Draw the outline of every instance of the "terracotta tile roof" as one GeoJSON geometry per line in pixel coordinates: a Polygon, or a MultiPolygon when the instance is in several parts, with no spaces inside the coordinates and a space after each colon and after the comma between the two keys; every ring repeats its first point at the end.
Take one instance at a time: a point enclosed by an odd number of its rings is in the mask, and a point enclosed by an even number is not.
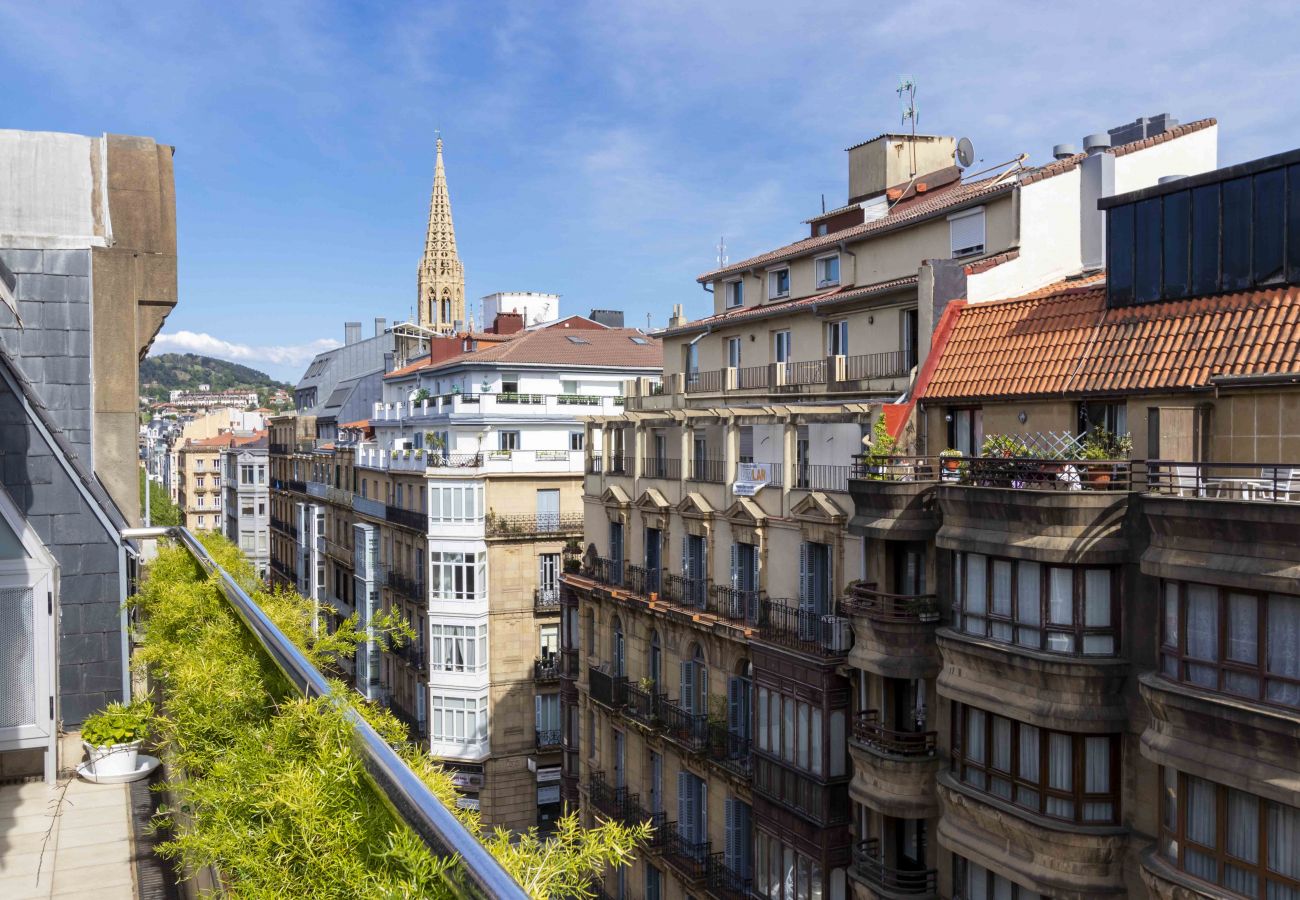
{"type": "MultiPolygon", "coordinates": [[[[451,368],[460,365],[471,364],[594,366],[600,367],[662,369],[663,361],[662,345],[657,338],[634,329],[547,329],[515,333],[513,339],[432,363],[426,361],[418,367],[420,371],[451,368]]],[[[403,373],[399,370],[384,377],[390,378],[403,373]]]]}
{"type": "Polygon", "coordinates": [[[392,378],[408,374],[430,366],[430,360],[428,356],[424,356],[417,360],[404,366],[395,369],[384,376],[386,378],[392,378]]]}
{"type": "Polygon", "coordinates": [[[695,332],[706,328],[732,325],[747,321],[781,315],[811,307],[849,302],[915,284],[919,276],[912,275],[859,287],[851,286],[839,287],[795,300],[779,301],[751,307],[739,307],[689,322],[683,325],[658,332],[662,337],[695,332]]]}
{"type": "Polygon", "coordinates": [[[356,429],[360,429],[369,427],[369,421],[365,419],[338,425],[339,428],[356,429]]]}
{"type": "Polygon", "coordinates": [[[1081,282],[1067,282],[1021,298],[966,305],[961,311],[924,396],[926,400],[972,400],[1196,390],[1209,388],[1214,377],[1274,373],[1300,373],[1300,287],[1293,286],[1113,309],[1105,306],[1104,279],[1094,276],[1081,282]]]}
{"type": "MultiPolygon", "coordinates": [[[[794,257],[847,240],[854,240],[873,232],[892,228],[902,223],[927,217],[977,199],[989,197],[1012,190],[1015,186],[1032,184],[1075,169],[1087,154],[1079,154],[1023,171],[1016,177],[993,176],[980,180],[948,186],[915,196],[896,204],[886,217],[826,235],[804,239],[769,252],[734,263],[698,276],[697,281],[706,282],[728,274],[794,257]]],[[[1115,156],[1122,156],[1214,126],[1218,120],[1206,118],[1177,126],[1159,135],[1111,148],[1107,152],[1115,156]]]]}

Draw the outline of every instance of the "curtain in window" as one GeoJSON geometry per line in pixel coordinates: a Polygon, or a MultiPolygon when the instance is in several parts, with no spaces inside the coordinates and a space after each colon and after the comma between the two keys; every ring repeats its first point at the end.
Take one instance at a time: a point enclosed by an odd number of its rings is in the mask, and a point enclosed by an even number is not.
{"type": "MultiPolygon", "coordinates": [[[[1111,626],[1111,571],[1106,569],[1090,569],[1085,571],[1085,592],[1084,625],[1089,628],[1107,628],[1111,626]]],[[[1083,653],[1088,654],[1107,655],[1115,653],[1114,636],[1109,634],[1090,634],[1083,637],[1083,653]]]]}
{"type": "MultiPolygon", "coordinates": [[[[1209,586],[1192,584],[1187,587],[1187,620],[1186,629],[1187,657],[1211,661],[1217,660],[1218,635],[1217,589],[1209,586]]],[[[1187,665],[1189,679],[1195,684],[1213,688],[1217,687],[1217,672],[1215,667],[1191,663],[1187,665]]]]}
{"type": "Polygon", "coordinates": [[[1017,618],[1020,624],[1018,630],[1017,641],[1020,645],[1036,648],[1041,647],[1041,613],[1040,609],[1041,593],[1041,568],[1039,563],[1020,561],[1017,565],[1017,618]]]}
{"type": "Polygon", "coordinates": [[[965,593],[966,631],[983,635],[985,631],[986,595],[986,572],[987,558],[980,554],[966,554],[966,578],[965,593]]]}
{"type": "Polygon", "coordinates": [[[798,729],[796,733],[798,737],[797,746],[797,763],[800,768],[807,769],[809,764],[810,710],[807,702],[799,702],[797,708],[798,729]]]}
{"type": "MultiPolygon", "coordinates": [[[[1056,790],[1068,792],[1073,789],[1073,739],[1067,734],[1050,733],[1049,737],[1048,754],[1048,786],[1056,790]]],[[[1069,819],[1074,818],[1074,805],[1071,799],[1048,796],[1045,810],[1049,815],[1069,819]]]]}
{"type": "Polygon", "coordinates": [[[768,727],[768,689],[759,687],[758,694],[758,708],[757,737],[759,750],[770,750],[767,731],[768,727]]]}
{"type": "MultiPolygon", "coordinates": [[[[1230,660],[1254,666],[1258,664],[1258,602],[1255,596],[1247,594],[1231,593],[1228,598],[1226,657],[1230,660]]],[[[1230,671],[1225,673],[1224,688],[1231,692],[1251,697],[1259,697],[1259,680],[1257,676],[1230,671]]]]}
{"type": "MultiPolygon", "coordinates": [[[[1185,813],[1185,833],[1188,840],[1209,848],[1216,847],[1216,790],[1212,783],[1187,775],[1186,782],[1185,813]]],[[[1214,858],[1189,846],[1185,850],[1185,868],[1190,874],[1212,881],[1217,881],[1217,868],[1214,858]]]]}
{"type": "MultiPolygon", "coordinates": [[[[1073,571],[1065,568],[1050,568],[1049,573],[1048,624],[1072,626],[1074,621],[1073,606],[1073,571]]],[[[1059,652],[1072,652],[1074,648],[1074,639],[1071,633],[1048,631],[1047,649],[1059,652]]]]}
{"type": "MultiPolygon", "coordinates": [[[[983,764],[985,760],[985,714],[982,710],[967,708],[965,712],[967,725],[964,744],[964,750],[967,760],[973,763],[983,764]]],[[[981,789],[985,787],[985,777],[983,772],[968,768],[965,773],[965,781],[981,789]]]]}
{"type": "MultiPolygon", "coordinates": [[[[1162,647],[1175,654],[1179,647],[1179,595],[1180,587],[1177,583],[1167,582],[1164,586],[1164,606],[1162,647]]],[[[1174,656],[1162,654],[1162,672],[1172,678],[1178,678],[1178,660],[1174,656]]]]}
{"type": "MultiPolygon", "coordinates": [[[[1226,849],[1230,857],[1252,865],[1258,864],[1259,846],[1259,801],[1257,797],[1240,791],[1229,790],[1227,796],[1227,814],[1226,849]]],[[[1257,875],[1229,862],[1225,867],[1223,884],[1232,890],[1250,896],[1257,896],[1257,875]]]]}
{"type": "MultiPolygon", "coordinates": [[[[1085,738],[1085,792],[1091,794],[1111,794],[1111,738],[1098,736],[1085,738]]],[[[1110,822],[1114,816],[1113,803],[1093,801],[1084,804],[1084,821],[1110,822]]]]}
{"type": "MultiPolygon", "coordinates": [[[[1040,733],[1037,727],[1023,724],[1019,726],[1018,773],[1020,780],[1037,783],[1040,776],[1040,733]]],[[[1016,803],[1035,809],[1039,808],[1039,790],[1022,785],[1017,787],[1016,803]]]]}
{"type": "MultiPolygon", "coordinates": [[[[992,736],[990,768],[1009,773],[1011,769],[1012,724],[1010,720],[1001,716],[993,716],[991,723],[992,736]]],[[[1006,799],[1011,799],[1011,785],[1009,779],[992,775],[990,789],[993,794],[1006,799]]]]}
{"type": "Polygon", "coordinates": [[[814,707],[812,711],[812,718],[810,730],[811,740],[811,753],[810,770],[816,775],[821,776],[823,769],[823,749],[822,740],[823,732],[822,709],[814,707]]]}
{"type": "MultiPolygon", "coordinates": [[[[1010,618],[1012,613],[1012,563],[1005,560],[993,560],[993,580],[992,613],[1010,618]]],[[[1008,642],[1012,640],[1012,627],[1010,623],[993,621],[991,634],[994,638],[1008,642]]]]}
{"type": "MultiPolygon", "coordinates": [[[[1267,669],[1269,673],[1300,680],[1300,597],[1270,595],[1268,599],[1268,632],[1267,669]]],[[[1288,683],[1270,678],[1265,695],[1270,701],[1300,707],[1300,683],[1288,683]]]]}
{"type": "MultiPolygon", "coordinates": [[[[1267,824],[1268,834],[1267,849],[1269,870],[1296,879],[1300,879],[1300,808],[1287,806],[1274,802],[1269,802],[1267,810],[1267,824]]],[[[1286,897],[1287,893],[1279,893],[1278,897],[1286,897]]],[[[1270,886],[1270,899],[1274,889],[1270,886]]],[[[1283,887],[1278,891],[1286,891],[1283,887]]]]}

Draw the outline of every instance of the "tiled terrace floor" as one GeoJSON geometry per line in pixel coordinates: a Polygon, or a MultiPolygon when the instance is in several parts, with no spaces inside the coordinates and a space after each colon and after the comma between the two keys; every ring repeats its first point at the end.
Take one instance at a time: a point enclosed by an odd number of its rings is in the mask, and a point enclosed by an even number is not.
{"type": "Polygon", "coordinates": [[[133,900],[137,896],[132,863],[132,836],[129,815],[128,785],[94,785],[76,778],[62,780],[53,788],[42,782],[0,787],[0,899],[21,900],[28,898],[93,898],[97,900],[133,900]]]}

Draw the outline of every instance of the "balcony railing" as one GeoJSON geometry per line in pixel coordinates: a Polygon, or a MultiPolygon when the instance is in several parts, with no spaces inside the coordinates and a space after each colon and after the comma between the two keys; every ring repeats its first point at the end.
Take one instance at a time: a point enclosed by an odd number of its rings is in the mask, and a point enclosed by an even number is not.
{"type": "Polygon", "coordinates": [[[300,535],[297,527],[291,523],[271,516],[270,521],[271,528],[292,537],[296,541],[300,535]]]}
{"type": "Polygon", "coordinates": [[[562,514],[558,513],[546,514],[498,515],[490,512],[486,522],[485,534],[492,537],[531,536],[550,534],[582,534],[584,518],[581,513],[562,514]]]}
{"type": "Polygon", "coordinates": [[[655,692],[652,685],[649,689],[642,688],[639,684],[628,683],[625,693],[626,697],[625,716],[652,728],[658,728],[662,725],[659,715],[660,704],[666,699],[666,694],[655,692]]]}
{"type": "Polygon", "coordinates": [[[627,681],[626,677],[620,676],[616,677],[603,672],[595,667],[589,667],[589,693],[591,700],[613,710],[621,709],[626,704],[626,695],[627,681]]]}
{"type": "Polygon", "coordinates": [[[696,752],[706,749],[708,742],[708,729],[707,716],[703,714],[695,714],[688,711],[678,703],[661,696],[657,704],[658,717],[663,726],[664,736],[690,752],[696,752]]]}
{"type": "Polygon", "coordinates": [[[928,624],[936,623],[941,619],[937,595],[933,594],[908,595],[879,592],[873,583],[855,582],[849,586],[845,603],[848,612],[861,615],[873,620],[886,622],[928,624]]]}
{"type": "Polygon", "coordinates": [[[720,617],[739,622],[757,621],[759,600],[763,597],[762,591],[741,589],[726,585],[712,585],[711,590],[712,599],[711,610],[720,617]]]}
{"type": "Polygon", "coordinates": [[[752,771],[752,741],[748,736],[731,730],[724,724],[719,722],[709,722],[707,726],[708,736],[709,757],[712,762],[742,777],[748,777],[752,771]]]}
{"type": "Polygon", "coordinates": [[[710,583],[707,579],[690,577],[669,573],[663,576],[663,594],[665,599],[674,604],[699,609],[707,609],[710,583]]]}
{"type": "Polygon", "coordinates": [[[784,363],[784,384],[789,385],[822,384],[826,383],[827,360],[823,358],[814,360],[784,363]]]}
{"type": "Polygon", "coordinates": [[[843,380],[866,380],[880,378],[900,377],[908,374],[907,359],[904,351],[898,350],[845,357],[843,365],[843,380]]]}
{"type": "Polygon", "coordinates": [[[685,375],[685,389],[687,393],[719,393],[724,389],[726,374],[726,369],[704,371],[688,371],[685,375]]]}
{"type": "Polygon", "coordinates": [[[416,671],[425,671],[427,667],[427,654],[424,646],[416,642],[408,642],[398,646],[392,646],[391,652],[416,671]]]}
{"type": "Polygon", "coordinates": [[[753,789],[775,803],[785,806],[823,827],[847,823],[850,817],[850,802],[846,783],[826,784],[807,773],[759,752],[754,753],[753,789]]]}
{"type": "Polygon", "coordinates": [[[878,896],[937,896],[937,869],[905,869],[887,865],[882,858],[878,838],[871,838],[860,842],[855,846],[853,856],[853,873],[870,886],[878,896]]]}
{"type": "Polygon", "coordinates": [[[866,710],[858,713],[854,718],[852,730],[853,738],[861,744],[885,754],[903,757],[932,757],[935,753],[937,735],[934,731],[920,732],[902,732],[886,728],[880,724],[878,710],[866,710]]]}
{"type": "Polygon", "coordinates": [[[605,817],[633,827],[649,821],[652,825],[662,824],[663,814],[652,814],[641,804],[639,794],[631,792],[627,787],[616,787],[608,783],[603,772],[597,771],[592,773],[588,785],[588,793],[593,806],[605,817]]]}
{"type": "Polygon", "coordinates": [[[710,854],[707,870],[707,883],[711,894],[721,900],[747,900],[751,897],[752,878],[747,875],[740,875],[728,865],[725,851],[710,854]]]}
{"type": "Polygon", "coordinates": [[[648,597],[652,593],[660,593],[660,578],[661,574],[659,569],[629,564],[627,568],[627,579],[626,586],[633,592],[639,595],[648,597]]]}
{"type": "Polygon", "coordinates": [[[551,729],[545,730],[539,729],[535,729],[535,745],[537,750],[542,751],[551,751],[560,749],[562,734],[560,729],[551,729]]]}
{"type": "Polygon", "coordinates": [[[680,822],[679,822],[666,824],[662,850],[665,858],[688,881],[697,883],[707,878],[709,857],[712,853],[710,841],[699,841],[688,835],[680,822]]]}
{"type": "Polygon", "coordinates": [[[744,367],[737,369],[736,382],[737,389],[742,390],[767,389],[771,386],[772,374],[772,368],[768,364],[758,366],[744,367]]]}
{"type": "Polygon", "coordinates": [[[385,518],[391,523],[403,526],[421,532],[428,532],[429,523],[427,513],[404,509],[390,504],[385,506],[385,518]]]}
{"type": "Polygon", "coordinates": [[[760,639],[806,653],[829,657],[842,656],[849,650],[852,639],[848,620],[835,614],[821,614],[812,609],[800,606],[793,600],[760,599],[757,603],[757,616],[753,624],[760,639]]]}
{"type": "Polygon", "coordinates": [[[545,586],[534,589],[534,611],[535,615],[550,614],[558,614],[561,608],[561,592],[558,584],[551,586],[545,586]]]}
{"type": "Polygon", "coordinates": [[[584,569],[584,574],[602,584],[613,586],[621,586],[623,582],[623,569],[624,561],[600,557],[593,557],[584,569]]]}
{"type": "Polygon", "coordinates": [[[611,454],[605,455],[597,453],[590,456],[588,460],[587,470],[588,474],[630,474],[629,457],[624,454],[611,454]]]}
{"type": "Polygon", "coordinates": [[[423,580],[396,571],[388,570],[386,576],[386,582],[389,588],[398,594],[418,604],[422,604],[428,599],[423,580]]]}
{"type": "Polygon", "coordinates": [[[843,493],[848,491],[848,480],[851,466],[798,463],[795,467],[794,489],[843,493]]]}
{"type": "Polygon", "coordinates": [[[1220,463],[1210,462],[1186,463],[1151,459],[1145,463],[1145,492],[1153,494],[1195,498],[1226,499],[1271,502],[1300,502],[1300,464],[1270,463],[1220,463]]]}
{"type": "Polygon", "coordinates": [[[553,655],[547,657],[534,659],[534,683],[548,683],[557,681],[560,677],[560,664],[558,656],[553,655]]]}
{"type": "Polygon", "coordinates": [[[669,480],[681,480],[681,459],[666,457],[655,457],[651,456],[644,458],[642,477],[669,480]]]}
{"type": "MultiPolygon", "coordinates": [[[[404,821],[435,855],[455,859],[450,876],[452,885],[472,897],[526,900],[528,895],[480,841],[474,836],[359,713],[347,706],[346,715],[352,734],[352,745],[364,761],[363,770],[395,817],[404,821]]],[[[122,536],[128,540],[144,541],[169,537],[175,539],[206,572],[216,575],[218,588],[250,633],[292,687],[305,696],[327,698],[344,705],[327,678],[315,668],[228,572],[221,568],[195,536],[183,528],[127,529],[122,536]]]]}
{"type": "Polygon", "coordinates": [[[853,457],[853,462],[850,468],[850,478],[862,480],[933,483],[941,479],[957,481],[961,459],[951,457],[912,457],[900,456],[878,457],[862,454],[853,457]]]}
{"type": "Polygon", "coordinates": [[[726,463],[725,459],[701,457],[691,459],[688,467],[687,480],[697,482],[721,484],[726,482],[726,463]]]}

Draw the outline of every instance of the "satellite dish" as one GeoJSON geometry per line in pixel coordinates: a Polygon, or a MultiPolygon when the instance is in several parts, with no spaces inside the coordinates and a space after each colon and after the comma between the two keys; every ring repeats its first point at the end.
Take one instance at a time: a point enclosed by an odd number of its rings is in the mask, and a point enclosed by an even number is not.
{"type": "Polygon", "coordinates": [[[974,152],[972,142],[967,138],[963,137],[958,142],[956,152],[956,160],[959,166],[963,168],[969,167],[974,160],[974,152]]]}

